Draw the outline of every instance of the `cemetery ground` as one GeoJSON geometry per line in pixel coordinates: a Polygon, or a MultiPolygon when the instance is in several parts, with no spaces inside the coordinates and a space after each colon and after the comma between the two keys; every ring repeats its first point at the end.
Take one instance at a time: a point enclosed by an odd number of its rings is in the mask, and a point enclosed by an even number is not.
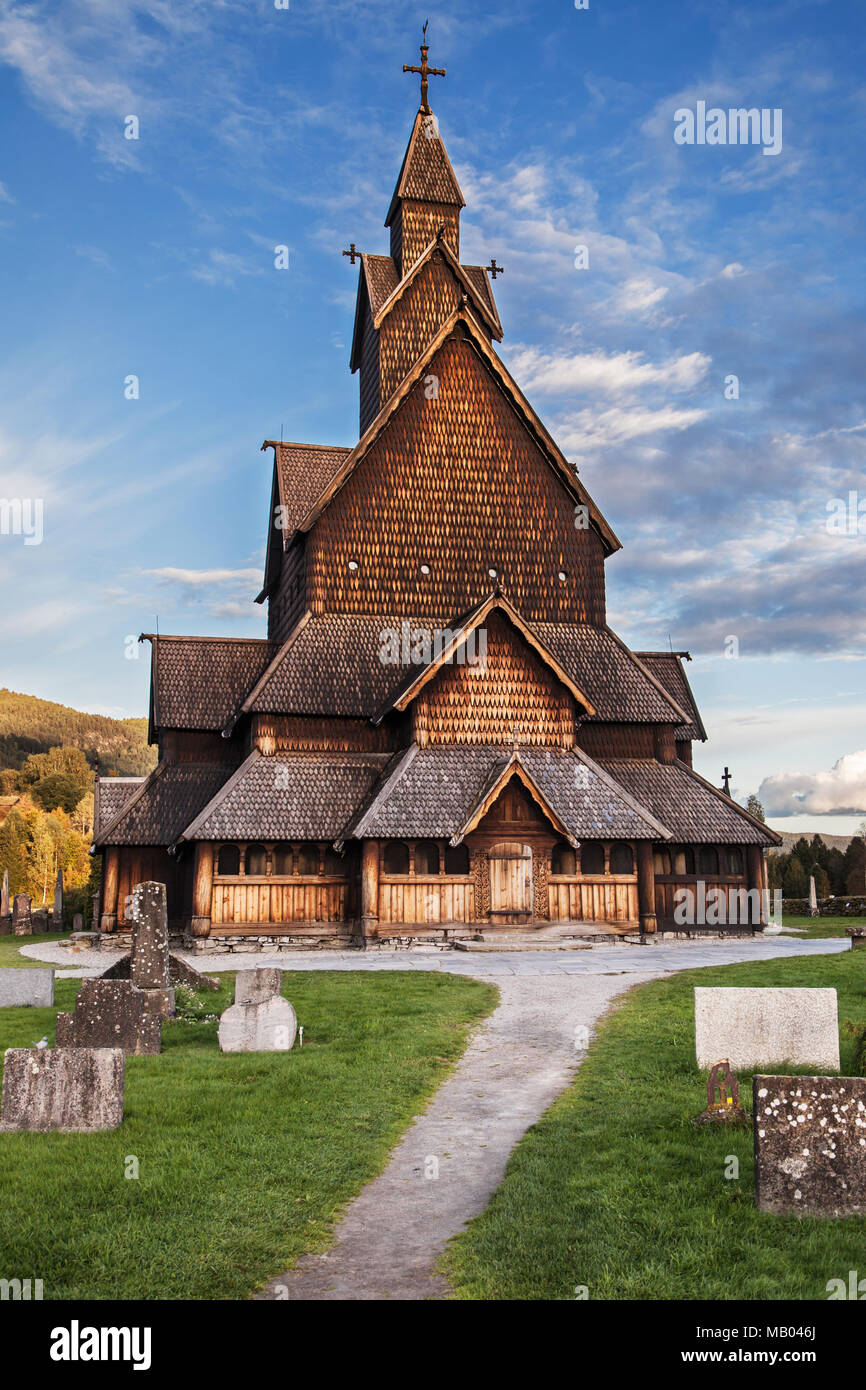
{"type": "MultiPolygon", "coordinates": [[[[511,1156],[504,1180],[486,1210],[451,1245],[441,1265],[456,1298],[482,1300],[624,1300],[826,1300],[828,1281],[856,1270],[866,1277],[866,1217],[839,1220],[768,1215],[755,1210],[752,1128],[696,1127],[691,1121],[706,1106],[706,1075],[695,1066],[694,986],[831,987],[838,991],[842,1076],[866,1074],[866,950],[831,955],[795,957],[691,971],[641,985],[608,1011],[571,1086],[526,1135],[511,1156]]],[[[739,1073],[741,1100],[751,1109],[751,1074],[739,1073]]],[[[762,1067],[764,1073],[788,1074],[790,1066],[762,1067]]]]}
{"type": "MultiPolygon", "coordinates": [[[[43,1280],[45,1299],[244,1299],[306,1252],[324,1249],[340,1209],[382,1169],[390,1149],[462,1053],[470,1027],[495,1007],[496,991],[486,984],[454,975],[394,972],[383,974],[285,972],[282,986],[304,1028],[304,1043],[289,1053],[220,1053],[215,1022],[165,1022],[161,1055],[126,1057],[125,1119],[117,1130],[94,1134],[3,1134],[0,1173],[0,1243],[6,1272],[43,1280]]],[[[31,1046],[45,1036],[53,1045],[56,1012],[73,1008],[80,980],[58,977],[53,1009],[7,1008],[0,1010],[0,1049],[31,1046]]],[[[233,999],[234,973],[221,975],[219,992],[198,995],[204,1013],[219,1015],[233,999]]],[[[35,965],[17,954],[21,939],[0,939],[0,965],[35,965]]]]}
{"type": "Polygon", "coordinates": [[[805,939],[816,939],[836,937],[845,937],[846,928],[863,925],[863,918],[836,916],[828,916],[812,918],[805,916],[796,916],[785,914],[783,920],[785,928],[793,927],[805,939]]]}

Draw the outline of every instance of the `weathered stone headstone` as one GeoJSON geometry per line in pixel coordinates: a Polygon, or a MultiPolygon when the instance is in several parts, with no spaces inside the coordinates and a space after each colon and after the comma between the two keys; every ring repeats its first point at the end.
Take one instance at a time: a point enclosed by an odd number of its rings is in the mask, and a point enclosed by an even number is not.
{"type": "Polygon", "coordinates": [[[814,876],[810,876],[809,885],[809,917],[818,917],[819,913],[815,880],[814,876]]]}
{"type": "Polygon", "coordinates": [[[160,989],[169,987],[168,953],[169,949],[165,884],[153,882],[137,884],[133,890],[130,914],[133,926],[131,977],[134,984],[143,989],[160,989]]]}
{"type": "Polygon", "coordinates": [[[83,981],[77,996],[74,1013],[58,1013],[56,1039],[58,1047],[119,1048],[127,1055],[146,1055],[159,1053],[161,1046],[161,1018],[158,1013],[149,1011],[147,995],[129,982],[88,979],[83,981]]]}
{"type": "Polygon", "coordinates": [[[73,933],[79,933],[84,931],[84,916],[80,913],[74,913],[72,921],[72,929],[73,933]]]}
{"type": "Polygon", "coordinates": [[[44,1049],[10,1049],[5,1052],[0,1111],[0,1130],[91,1132],[116,1128],[122,1122],[125,1064],[123,1052],[118,1049],[66,1048],[44,1049]]]}
{"type": "Polygon", "coordinates": [[[47,908],[40,908],[31,911],[31,934],[45,933],[50,930],[49,919],[49,914],[47,908]]]}
{"type": "Polygon", "coordinates": [[[728,1059],[722,1059],[712,1067],[707,1084],[707,1109],[696,1117],[694,1123],[703,1125],[715,1123],[741,1125],[747,1125],[751,1122],[740,1102],[738,1082],[732,1070],[728,1059]]]}
{"type": "Polygon", "coordinates": [[[708,1069],[718,1057],[727,1057],[734,1071],[753,1071],[760,1067],[786,1064],[838,1070],[840,1064],[836,990],[821,988],[703,988],[694,990],[696,1052],[698,1067],[708,1069]]]}
{"type": "Polygon", "coordinates": [[[157,882],[147,882],[134,886],[130,914],[133,925],[130,977],[133,984],[147,993],[147,1010],[169,1017],[175,1013],[175,999],[169,972],[169,944],[166,893],[165,885],[157,882]]]}
{"type": "Polygon", "coordinates": [[[55,973],[53,969],[21,968],[0,969],[0,1007],[52,1007],[54,1002],[54,981],[55,973]]]}
{"type": "Polygon", "coordinates": [[[15,895],[13,902],[12,923],[14,935],[32,935],[31,908],[31,897],[25,893],[20,893],[15,895]]]}
{"type": "Polygon", "coordinates": [[[222,1052],[252,1052],[285,1051],[292,1049],[297,1033],[297,1019],[292,1005],[281,996],[282,972],[278,969],[238,971],[236,979],[235,1003],[222,1014],[218,1030],[219,1044],[222,1052]]]}
{"type": "Polygon", "coordinates": [[[2,887],[0,890],[0,917],[6,917],[11,915],[10,907],[9,884],[9,872],[7,867],[3,872],[2,887]]]}
{"type": "Polygon", "coordinates": [[[62,930],[63,920],[63,876],[62,869],[58,868],[56,881],[54,901],[52,911],[52,930],[57,931],[62,930]]]}
{"type": "Polygon", "coordinates": [[[755,1166],[756,1202],[760,1210],[780,1214],[838,1217],[866,1214],[866,1078],[755,1075],[753,1080],[754,1094],[755,1166]]]}

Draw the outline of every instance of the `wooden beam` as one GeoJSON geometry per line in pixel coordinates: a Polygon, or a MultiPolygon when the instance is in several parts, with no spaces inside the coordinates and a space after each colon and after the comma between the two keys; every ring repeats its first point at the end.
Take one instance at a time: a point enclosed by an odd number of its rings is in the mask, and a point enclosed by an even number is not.
{"type": "Polygon", "coordinates": [[[642,934],[651,934],[657,932],[658,927],[655,904],[655,880],[653,847],[650,841],[637,841],[638,890],[640,929],[642,934]]]}
{"type": "Polygon", "coordinates": [[[378,934],[379,914],[379,843],[373,839],[363,841],[361,861],[361,911],[362,933],[365,938],[372,938],[378,934]]]}
{"type": "Polygon", "coordinates": [[[195,850],[193,893],[193,907],[191,925],[191,933],[193,937],[202,938],[209,936],[211,927],[212,911],[214,849],[212,844],[200,841],[196,843],[195,850]]]}
{"type": "Polygon", "coordinates": [[[119,858],[120,852],[118,846],[108,846],[104,852],[103,863],[102,912],[100,922],[102,932],[113,932],[117,924],[117,914],[119,871],[119,858]]]}

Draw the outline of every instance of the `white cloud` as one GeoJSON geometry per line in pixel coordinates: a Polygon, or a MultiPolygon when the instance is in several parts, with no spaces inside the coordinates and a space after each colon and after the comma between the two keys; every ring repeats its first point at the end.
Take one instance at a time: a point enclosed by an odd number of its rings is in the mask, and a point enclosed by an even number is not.
{"type": "Polygon", "coordinates": [[[621,397],[649,387],[680,392],[693,389],[704,380],[712,359],[700,351],[673,357],[658,364],[645,361],[643,352],[631,351],[609,354],[602,351],[573,354],[548,353],[537,347],[519,346],[508,354],[510,369],[525,390],[542,394],[579,391],[600,392],[621,397]]]}
{"type": "Polygon", "coordinates": [[[805,813],[818,815],[841,814],[858,814],[866,812],[866,749],[861,749],[840,758],[829,771],[814,773],[785,773],[765,778],[759,790],[759,797],[768,815],[783,816],[805,813]]]}

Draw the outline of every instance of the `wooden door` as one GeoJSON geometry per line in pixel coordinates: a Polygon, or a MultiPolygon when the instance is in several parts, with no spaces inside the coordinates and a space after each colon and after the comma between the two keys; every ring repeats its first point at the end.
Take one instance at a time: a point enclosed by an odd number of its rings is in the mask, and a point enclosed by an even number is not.
{"type": "Polygon", "coordinates": [[[530,846],[516,842],[504,842],[493,847],[488,853],[491,911],[491,921],[495,923],[524,923],[532,920],[532,851],[530,846]]]}

